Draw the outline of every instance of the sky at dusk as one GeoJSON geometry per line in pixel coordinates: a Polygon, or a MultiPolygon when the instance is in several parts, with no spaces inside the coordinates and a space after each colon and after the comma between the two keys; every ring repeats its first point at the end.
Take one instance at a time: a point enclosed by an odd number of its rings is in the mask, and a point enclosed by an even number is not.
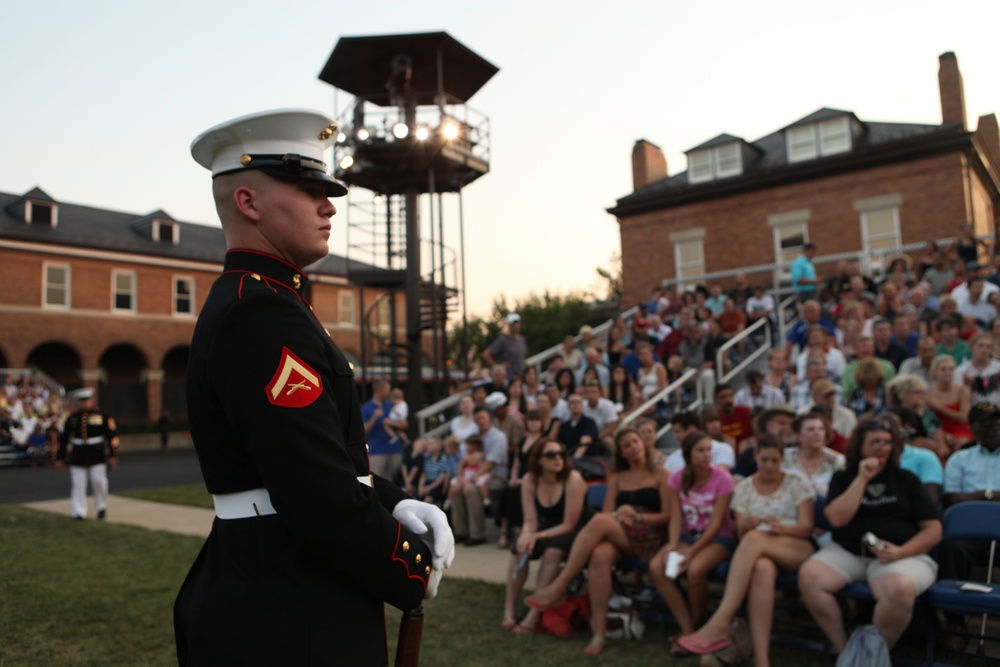
{"type": "MultiPolygon", "coordinates": [[[[0,191],[22,193],[37,185],[57,200],[143,214],[162,209],[178,220],[217,226],[207,173],[190,158],[189,143],[200,131],[229,118],[269,108],[308,107],[334,115],[351,100],[316,78],[340,37],[446,31],[501,70],[468,103],[491,119],[491,172],[464,190],[468,308],[483,315],[498,295],[513,301],[533,291],[583,292],[600,284],[594,268],[607,265],[619,246],[618,223],[604,210],[632,191],[630,149],[640,137],[663,148],[671,175],[686,169],[685,151],[723,132],[753,141],[823,107],[851,110],[862,120],[941,123],[937,79],[938,55],[954,50],[963,75],[970,129],[980,115],[1000,111],[996,33],[1000,3],[968,0],[812,3],[773,1],[642,2],[627,0],[612,3],[512,1],[508,3],[291,0],[279,3],[256,0],[198,2],[38,0],[2,3],[0,14],[6,35],[0,43],[0,70],[6,93],[0,112],[0,191]]],[[[331,251],[346,254],[346,230],[341,212],[335,220],[331,251]]],[[[458,247],[457,216],[447,209],[445,242],[458,247]]]]}

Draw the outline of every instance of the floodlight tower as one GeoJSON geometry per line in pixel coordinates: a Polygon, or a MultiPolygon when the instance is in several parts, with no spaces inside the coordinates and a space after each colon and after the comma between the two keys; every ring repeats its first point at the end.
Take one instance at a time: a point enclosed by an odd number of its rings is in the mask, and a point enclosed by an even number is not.
{"type": "MultiPolygon", "coordinates": [[[[422,388],[424,331],[431,331],[434,380],[447,370],[446,319],[458,300],[460,275],[464,290],[464,249],[460,240],[458,253],[444,242],[444,194],[456,196],[460,231],[462,227],[461,190],[489,171],[489,119],[465,104],[499,69],[444,32],[431,33],[340,38],[318,78],[353,96],[353,103],[337,113],[341,132],[334,150],[335,176],[352,186],[348,198],[348,280],[362,287],[362,341],[372,339],[391,360],[390,374],[395,380],[396,358],[405,355],[407,370],[406,398],[413,409],[425,403],[422,388]],[[396,293],[405,290],[406,340],[401,346],[396,339],[396,293]],[[378,288],[381,293],[373,306],[364,311],[364,287],[378,288]],[[421,210],[429,211],[422,221],[421,210]]],[[[440,397],[441,382],[434,382],[433,399],[440,397]]]]}

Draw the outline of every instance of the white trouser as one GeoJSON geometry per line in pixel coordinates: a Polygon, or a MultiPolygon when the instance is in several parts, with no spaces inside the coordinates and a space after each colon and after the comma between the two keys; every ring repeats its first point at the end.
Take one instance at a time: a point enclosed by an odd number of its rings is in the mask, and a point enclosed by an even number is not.
{"type": "Polygon", "coordinates": [[[72,516],[87,517],[87,485],[88,475],[93,492],[95,505],[97,512],[106,509],[108,492],[107,465],[103,463],[89,466],[70,466],[72,516]]]}

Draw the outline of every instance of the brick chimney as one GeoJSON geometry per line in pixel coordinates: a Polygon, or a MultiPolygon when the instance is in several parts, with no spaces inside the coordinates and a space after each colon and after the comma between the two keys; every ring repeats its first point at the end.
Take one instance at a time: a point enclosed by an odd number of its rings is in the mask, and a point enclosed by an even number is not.
{"type": "Polygon", "coordinates": [[[953,52],[947,52],[939,55],[939,84],[943,124],[959,124],[963,130],[967,130],[965,98],[962,77],[958,67],[957,58],[953,52]]]}
{"type": "Polygon", "coordinates": [[[646,185],[661,179],[667,176],[667,164],[666,159],[661,149],[655,145],[643,139],[639,139],[635,143],[632,153],[633,189],[637,190],[646,185]]]}
{"type": "Polygon", "coordinates": [[[983,144],[996,171],[1000,173],[1000,130],[996,115],[991,113],[979,117],[976,133],[983,144]]]}

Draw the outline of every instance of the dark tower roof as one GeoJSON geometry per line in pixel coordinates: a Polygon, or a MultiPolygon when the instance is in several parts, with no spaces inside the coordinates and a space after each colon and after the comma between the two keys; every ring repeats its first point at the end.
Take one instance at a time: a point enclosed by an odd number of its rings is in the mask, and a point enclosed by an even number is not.
{"type": "Polygon", "coordinates": [[[403,53],[412,59],[412,76],[410,83],[417,105],[437,104],[439,53],[444,64],[442,87],[452,102],[464,103],[498,72],[498,68],[465,46],[445,32],[341,38],[319,75],[319,79],[356,96],[381,106],[391,105],[387,84],[394,58],[403,53]]]}

